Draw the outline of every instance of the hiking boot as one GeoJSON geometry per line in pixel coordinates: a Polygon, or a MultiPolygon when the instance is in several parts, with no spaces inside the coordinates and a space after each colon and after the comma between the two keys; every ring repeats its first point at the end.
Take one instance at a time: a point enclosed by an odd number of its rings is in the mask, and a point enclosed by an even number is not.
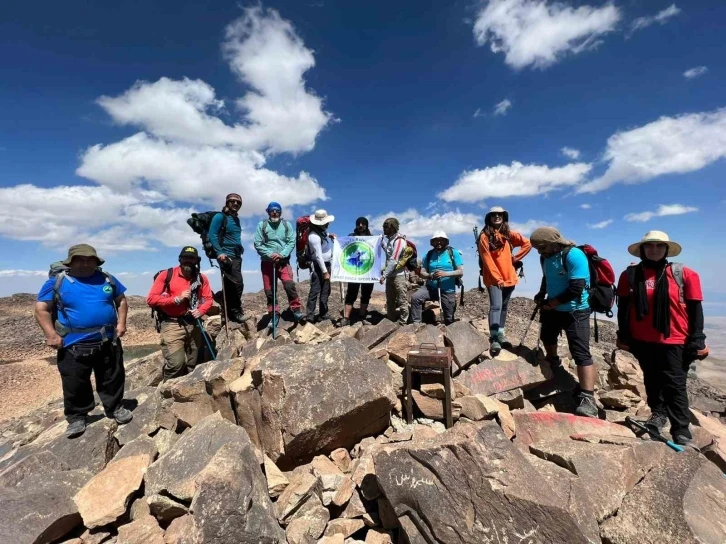
{"type": "Polygon", "coordinates": [[[490,353],[492,357],[497,357],[500,353],[502,348],[498,340],[498,336],[494,335],[492,335],[492,341],[490,347],[490,353]]]}
{"type": "Polygon", "coordinates": [[[295,310],[293,313],[293,316],[296,323],[299,323],[304,324],[306,320],[306,316],[303,312],[299,310],[295,310]]]}
{"type": "Polygon", "coordinates": [[[236,310],[231,312],[230,317],[229,315],[230,320],[240,324],[242,324],[249,320],[253,317],[252,314],[244,314],[241,310],[236,310]]]}
{"type": "Polygon", "coordinates": [[[498,341],[500,345],[501,345],[503,349],[512,350],[513,346],[511,343],[506,340],[505,335],[504,329],[500,329],[497,336],[498,336],[498,341]]]}
{"type": "Polygon", "coordinates": [[[594,396],[588,394],[580,393],[579,398],[579,404],[575,411],[575,414],[583,417],[598,418],[598,408],[594,396]]]}
{"type": "Polygon", "coordinates": [[[673,438],[673,442],[678,445],[683,447],[690,448],[700,453],[700,449],[696,445],[692,438],[683,434],[678,434],[673,438]]]}
{"type": "Polygon", "coordinates": [[[81,436],[85,432],[87,424],[85,415],[82,419],[75,419],[68,422],[68,426],[65,432],[65,436],[68,438],[75,438],[81,436]]]}
{"type": "Polygon", "coordinates": [[[118,424],[126,424],[130,422],[133,418],[133,414],[127,409],[120,405],[113,412],[112,416],[118,424]]]}
{"type": "Polygon", "coordinates": [[[553,371],[557,369],[562,368],[562,363],[561,358],[557,356],[553,357],[548,356],[544,358],[546,359],[545,360],[550,366],[553,371]]]}
{"type": "Polygon", "coordinates": [[[279,323],[280,319],[280,314],[278,313],[274,313],[271,318],[268,324],[268,328],[272,330],[272,329],[277,327],[279,323]]]}
{"type": "Polygon", "coordinates": [[[661,434],[663,433],[666,428],[668,424],[668,419],[666,414],[656,412],[652,414],[645,423],[646,426],[652,429],[661,434]]]}
{"type": "Polygon", "coordinates": [[[343,318],[339,321],[338,326],[339,327],[345,327],[350,325],[350,320],[347,318],[343,318]]]}

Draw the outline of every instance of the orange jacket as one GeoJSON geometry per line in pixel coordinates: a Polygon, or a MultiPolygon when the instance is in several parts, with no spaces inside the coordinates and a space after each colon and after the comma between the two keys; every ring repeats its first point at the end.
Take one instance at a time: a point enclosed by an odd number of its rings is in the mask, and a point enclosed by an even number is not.
{"type": "Polygon", "coordinates": [[[529,239],[516,232],[510,231],[509,244],[498,231],[495,235],[504,245],[499,249],[492,252],[489,248],[489,241],[485,235],[481,234],[478,241],[478,248],[482,263],[481,275],[485,286],[489,287],[498,285],[502,282],[504,287],[515,286],[518,282],[518,278],[514,263],[523,259],[531,251],[531,245],[529,239]],[[511,252],[515,246],[521,248],[515,255],[511,252]]]}

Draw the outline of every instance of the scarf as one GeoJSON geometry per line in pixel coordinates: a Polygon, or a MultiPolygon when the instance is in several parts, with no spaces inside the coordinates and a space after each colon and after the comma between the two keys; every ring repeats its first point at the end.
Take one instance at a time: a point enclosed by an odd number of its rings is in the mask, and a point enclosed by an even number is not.
{"type": "Polygon", "coordinates": [[[633,287],[633,291],[636,319],[641,322],[650,312],[644,275],[644,268],[654,269],[656,281],[652,312],[654,328],[662,334],[665,339],[670,338],[670,309],[669,282],[667,272],[668,262],[665,258],[660,261],[649,261],[642,256],[642,263],[635,268],[635,283],[633,287]]]}

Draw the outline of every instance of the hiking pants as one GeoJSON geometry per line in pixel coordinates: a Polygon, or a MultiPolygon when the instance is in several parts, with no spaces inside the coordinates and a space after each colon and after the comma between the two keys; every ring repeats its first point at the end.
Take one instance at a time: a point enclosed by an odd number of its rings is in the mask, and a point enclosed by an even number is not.
{"type": "Polygon", "coordinates": [[[408,285],[405,274],[400,274],[387,278],[385,284],[386,300],[387,318],[402,325],[406,324],[409,316],[408,285]]]}
{"type": "Polygon", "coordinates": [[[360,290],[361,296],[361,306],[369,304],[372,293],[373,292],[374,284],[370,283],[348,283],[345,298],[345,305],[354,305],[360,290]]]}
{"type": "Polygon", "coordinates": [[[228,314],[234,313],[236,311],[242,312],[242,307],[241,298],[244,291],[244,284],[242,274],[242,262],[240,258],[233,258],[227,257],[221,269],[223,276],[224,288],[226,297],[225,302],[228,314]]]}
{"type": "MultiPolygon", "coordinates": [[[[439,290],[432,286],[421,286],[413,295],[411,299],[411,317],[413,323],[420,323],[422,319],[422,311],[425,302],[430,300],[435,301],[439,301],[439,290]]],[[[451,324],[454,320],[454,316],[456,308],[456,290],[449,292],[441,292],[441,299],[440,303],[443,311],[444,321],[446,325],[451,324]]]]}
{"type": "Polygon", "coordinates": [[[182,320],[170,320],[161,322],[161,339],[160,343],[165,361],[163,369],[163,380],[179,377],[192,371],[196,365],[200,351],[203,347],[202,333],[196,321],[189,323],[182,320]]]}
{"type": "Polygon", "coordinates": [[[630,351],[636,358],[643,372],[648,404],[652,413],[666,414],[671,424],[671,434],[674,438],[678,434],[692,438],[689,428],[690,416],[687,389],[687,379],[688,363],[683,359],[684,346],[641,342],[633,340],[630,344],[630,351]]]}
{"type": "Polygon", "coordinates": [[[120,338],[115,347],[110,340],[102,343],[78,343],[66,348],[59,349],[57,353],[57,366],[61,377],[64,405],[64,415],[69,422],[83,418],[96,407],[91,380],[91,373],[95,375],[96,389],[103,405],[106,415],[110,417],[123,399],[125,380],[125,372],[123,364],[123,351],[120,338]]]}
{"type": "Polygon", "coordinates": [[[572,312],[563,312],[555,310],[542,310],[540,314],[541,327],[540,338],[545,346],[557,346],[560,333],[564,330],[565,332],[570,352],[577,366],[589,366],[594,363],[589,349],[590,333],[590,310],[584,310],[572,312]]]}
{"type": "MultiPolygon", "coordinates": [[[[319,317],[327,316],[328,312],[328,302],[331,290],[331,284],[330,280],[323,280],[323,276],[324,272],[317,263],[313,263],[311,270],[310,289],[307,301],[306,313],[308,321],[313,321],[315,317],[315,310],[319,297],[319,317]]],[[[324,263],[329,274],[331,270],[331,262],[324,263]]]]}
{"type": "Polygon", "coordinates": [[[500,288],[496,286],[487,287],[490,302],[489,319],[489,327],[491,332],[495,333],[505,328],[509,301],[512,294],[515,288],[514,286],[500,288]]]}
{"type": "MultiPolygon", "coordinates": [[[[281,313],[277,301],[273,301],[273,271],[274,269],[277,279],[281,281],[288,300],[290,309],[294,312],[301,310],[302,305],[295,285],[292,266],[288,262],[275,264],[271,261],[261,261],[261,268],[263,283],[263,288],[265,292],[267,301],[267,309],[269,313],[273,313],[273,304],[275,304],[274,313],[281,313]]],[[[277,296],[279,301],[279,292],[277,296]]]]}

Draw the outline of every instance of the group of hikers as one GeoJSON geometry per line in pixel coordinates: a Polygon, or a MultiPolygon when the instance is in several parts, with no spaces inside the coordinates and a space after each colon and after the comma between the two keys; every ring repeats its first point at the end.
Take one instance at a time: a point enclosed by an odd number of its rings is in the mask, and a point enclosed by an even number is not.
{"type": "MultiPolygon", "coordinates": [[[[628,267],[610,289],[617,293],[618,348],[633,353],[643,371],[650,415],[645,424],[660,433],[670,422],[670,432],[676,444],[693,447],[686,384],[690,363],[707,358],[700,278],[696,272],[669,259],[679,255],[682,247],[661,231],[651,231],[627,250],[641,261],[628,267]]],[[[598,418],[595,390],[596,372],[590,350],[590,315],[600,305],[591,255],[552,227],[537,228],[528,238],[510,228],[508,211],[496,206],[487,213],[477,240],[481,279],[488,293],[491,354],[495,358],[504,346],[512,349],[505,336],[508,305],[519,279],[523,260],[533,247],[539,253],[543,279],[535,299],[540,315],[540,337],[547,362],[556,374],[564,371],[558,352],[558,338],[563,331],[576,366],[578,382],[576,415],[598,418]]],[[[121,340],[125,333],[128,307],[122,282],[101,269],[104,261],[92,246],[81,244],[70,247],[67,258],[52,273],[39,292],[34,313],[49,346],[57,349],[57,365],[61,376],[68,437],[80,436],[85,430],[89,412],[95,407],[90,375],[95,374],[96,388],[107,416],[124,425],[132,419],[132,413],[122,405],[125,381],[121,340]]],[[[307,235],[302,253],[296,250],[299,230],[282,217],[282,205],[271,201],[266,210],[268,218],[258,223],[253,244],[259,256],[271,328],[277,325],[281,314],[276,294],[278,280],[282,283],[293,318],[299,323],[335,320],[328,314],[334,235],[328,230],[335,217],[320,209],[305,219],[307,235]],[[298,266],[310,269],[310,291],[304,309],[298,294],[291,263],[294,251],[298,266]]],[[[391,216],[382,223],[381,248],[385,257],[379,282],[385,285],[387,318],[400,324],[421,322],[425,301],[438,301],[445,326],[455,321],[457,286],[461,286],[464,269],[461,251],[451,247],[446,233],[438,229],[430,239],[431,250],[418,262],[416,248],[400,231],[400,222],[391,216]],[[409,299],[407,275],[414,269],[426,281],[409,299]]],[[[180,251],[177,266],[158,273],[146,299],[157,315],[164,359],[163,380],[184,375],[198,363],[206,334],[201,318],[212,309],[214,296],[208,279],[200,270],[201,257],[195,247],[187,246],[180,251]]],[[[227,320],[243,323],[253,317],[243,311],[242,247],[239,214],[243,198],[235,192],[226,196],[224,208],[212,218],[207,235],[223,277],[222,297],[218,298],[227,320]]],[[[357,319],[365,321],[374,285],[370,283],[348,283],[340,326],[351,325],[356,297],[361,296],[357,319]]],[[[368,219],[359,217],[350,236],[371,236],[368,219]]]]}

